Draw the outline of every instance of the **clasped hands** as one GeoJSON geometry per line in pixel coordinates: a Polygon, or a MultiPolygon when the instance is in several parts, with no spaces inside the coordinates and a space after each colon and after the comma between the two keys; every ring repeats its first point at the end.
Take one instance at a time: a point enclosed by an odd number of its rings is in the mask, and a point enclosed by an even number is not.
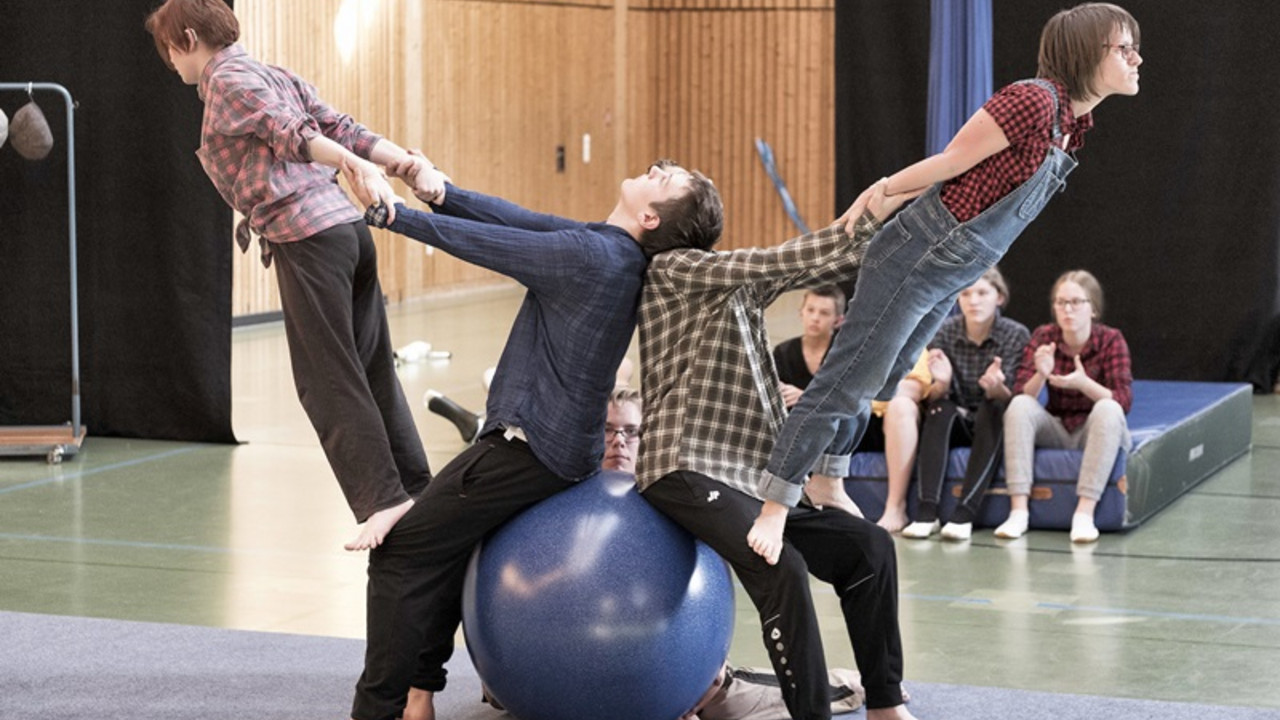
{"type": "Polygon", "coordinates": [[[884,222],[907,202],[923,193],[927,188],[887,195],[888,178],[882,178],[863,191],[845,213],[832,224],[844,226],[846,234],[853,236],[858,219],[868,210],[879,221],[884,222]]]}
{"type": "Polygon", "coordinates": [[[388,223],[394,220],[394,204],[404,201],[391,188],[387,174],[401,179],[419,200],[429,203],[443,203],[447,183],[450,179],[417,150],[411,150],[404,157],[387,165],[386,174],[374,163],[361,159],[344,158],[340,168],[348,184],[360,203],[366,207],[384,204],[388,210],[388,223]]]}
{"type": "Polygon", "coordinates": [[[445,200],[446,182],[451,182],[450,178],[432,164],[419,150],[413,149],[400,160],[388,164],[386,168],[388,173],[398,178],[411,188],[416,198],[423,202],[438,204],[445,200]]]}
{"type": "Polygon", "coordinates": [[[1074,370],[1067,374],[1055,374],[1054,354],[1056,350],[1056,343],[1051,342],[1037,347],[1034,353],[1034,364],[1036,369],[1047,381],[1051,386],[1062,389],[1069,389],[1080,390],[1090,378],[1085,371],[1079,355],[1074,355],[1074,370]]]}

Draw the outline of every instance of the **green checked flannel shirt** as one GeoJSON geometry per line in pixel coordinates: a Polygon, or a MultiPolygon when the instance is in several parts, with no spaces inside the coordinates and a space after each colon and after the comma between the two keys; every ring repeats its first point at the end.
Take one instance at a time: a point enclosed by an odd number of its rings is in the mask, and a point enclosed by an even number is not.
{"type": "Polygon", "coordinates": [[[836,225],[792,239],[776,247],[716,252],[687,249],[668,251],[653,258],[648,269],[639,312],[644,429],[636,479],[642,491],[665,475],[678,470],[696,471],[759,499],[756,487],[786,413],[764,320],[764,310],[784,292],[836,283],[856,276],[868,243],[882,225],[867,213],[858,221],[853,238],[836,225]]]}

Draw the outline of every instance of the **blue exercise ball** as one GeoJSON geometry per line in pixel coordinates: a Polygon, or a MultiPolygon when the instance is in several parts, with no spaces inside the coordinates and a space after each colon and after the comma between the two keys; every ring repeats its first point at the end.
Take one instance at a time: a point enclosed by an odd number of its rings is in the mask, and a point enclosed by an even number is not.
{"type": "Polygon", "coordinates": [[[725,562],[712,550],[650,506],[636,491],[631,474],[604,472],[530,508],[508,522],[478,548],[468,567],[463,598],[464,635],[471,659],[493,697],[519,720],[673,720],[693,706],[712,683],[728,652],[734,620],[734,591],[725,562]]]}

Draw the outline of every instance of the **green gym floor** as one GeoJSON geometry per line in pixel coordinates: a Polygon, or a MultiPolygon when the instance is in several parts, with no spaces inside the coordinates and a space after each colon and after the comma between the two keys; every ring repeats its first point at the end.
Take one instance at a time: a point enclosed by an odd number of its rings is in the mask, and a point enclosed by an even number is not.
{"type": "MultiPolygon", "coordinates": [[[[360,638],[364,627],[364,555],[344,552],[340,545],[356,533],[351,517],[292,388],[282,325],[274,323],[233,332],[233,415],[239,446],[92,437],[61,465],[47,465],[43,457],[0,459],[0,610],[162,622],[248,630],[360,638]]],[[[967,544],[898,540],[900,609],[908,688],[911,680],[1280,709],[1280,466],[1280,396],[1254,397],[1253,449],[1141,527],[1126,534],[1105,534],[1094,547],[1072,548],[1064,532],[1034,531],[1019,541],[997,541],[983,529],[967,544]]],[[[390,310],[396,345],[424,339],[453,357],[406,366],[400,374],[434,467],[441,468],[463,445],[452,425],[427,412],[420,399],[427,388],[439,389],[469,408],[483,407],[482,370],[495,362],[521,295],[504,286],[408,303],[390,310]]],[[[814,587],[830,664],[852,668],[853,660],[833,593],[819,583],[814,587]]],[[[732,661],[740,665],[767,665],[751,603],[740,593],[732,661]]],[[[787,296],[770,313],[775,341],[798,333],[798,297],[787,296]]]]}

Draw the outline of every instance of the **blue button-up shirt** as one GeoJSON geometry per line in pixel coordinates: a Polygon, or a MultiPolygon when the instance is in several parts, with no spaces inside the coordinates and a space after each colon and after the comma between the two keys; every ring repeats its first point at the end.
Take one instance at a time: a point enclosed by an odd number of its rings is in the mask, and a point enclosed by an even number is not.
{"type": "Polygon", "coordinates": [[[638,244],[624,229],[605,223],[587,223],[531,212],[510,202],[448,185],[445,202],[431,214],[399,205],[390,229],[438,248],[458,258],[511,277],[528,289],[510,333],[489,390],[485,433],[500,426],[522,428],[534,454],[552,471],[570,481],[586,478],[598,470],[604,450],[603,428],[617,368],[631,343],[647,260],[638,244]]]}

